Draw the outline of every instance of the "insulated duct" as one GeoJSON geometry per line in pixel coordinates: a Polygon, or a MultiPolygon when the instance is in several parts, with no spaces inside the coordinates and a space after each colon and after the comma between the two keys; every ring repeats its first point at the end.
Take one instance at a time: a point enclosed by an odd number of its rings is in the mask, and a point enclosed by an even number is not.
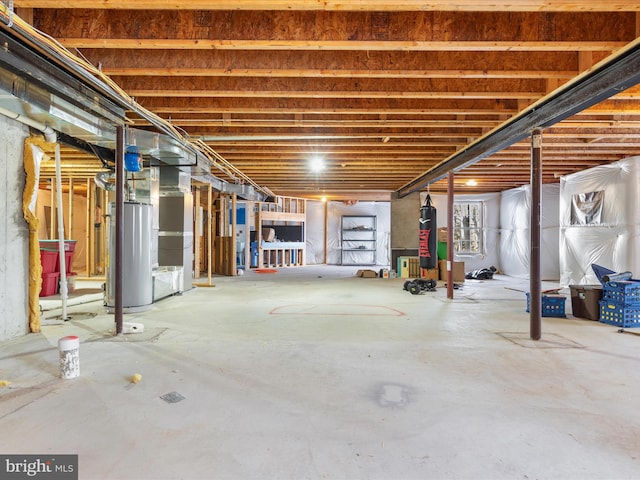
{"type": "MultiPolygon", "coordinates": [[[[160,133],[130,128],[125,129],[126,145],[137,146],[143,156],[157,160],[165,165],[189,168],[192,176],[209,175],[213,164],[209,150],[205,153],[185,138],[169,123],[139,105],[108,77],[91,64],[75,56],[33,28],[4,5],[0,4],[0,41],[3,47],[0,51],[0,106],[14,119],[16,115],[27,117],[48,126],[66,136],[80,139],[89,144],[115,150],[116,128],[126,124],[125,111],[130,110],[151,123],[160,133]]],[[[225,182],[219,181],[226,191],[245,190],[245,185],[229,187],[225,182]]],[[[242,183],[250,183],[255,189],[263,190],[244,175],[242,183]]],[[[250,188],[246,195],[251,196],[258,195],[250,188]]]]}

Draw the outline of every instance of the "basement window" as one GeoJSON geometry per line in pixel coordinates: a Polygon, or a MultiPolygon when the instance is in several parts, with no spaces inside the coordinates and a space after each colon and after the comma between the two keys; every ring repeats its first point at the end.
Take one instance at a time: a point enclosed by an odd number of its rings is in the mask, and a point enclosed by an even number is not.
{"type": "Polygon", "coordinates": [[[484,254],[483,233],[483,218],[484,202],[454,202],[453,218],[454,222],[453,241],[455,254],[484,254]]]}

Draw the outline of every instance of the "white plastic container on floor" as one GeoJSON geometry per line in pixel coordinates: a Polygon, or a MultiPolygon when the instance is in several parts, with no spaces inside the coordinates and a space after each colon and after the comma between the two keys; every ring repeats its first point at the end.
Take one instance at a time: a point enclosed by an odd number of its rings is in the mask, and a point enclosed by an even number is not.
{"type": "Polygon", "coordinates": [[[79,338],[76,336],[68,336],[59,339],[58,344],[60,360],[60,374],[62,379],[70,379],[78,377],[80,373],[79,356],[79,338]]]}

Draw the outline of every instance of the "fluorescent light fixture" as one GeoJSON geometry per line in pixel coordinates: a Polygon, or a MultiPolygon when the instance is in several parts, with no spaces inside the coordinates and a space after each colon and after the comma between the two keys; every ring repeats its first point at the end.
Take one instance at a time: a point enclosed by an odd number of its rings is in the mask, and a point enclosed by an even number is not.
{"type": "Polygon", "coordinates": [[[477,186],[477,181],[472,179],[470,181],[469,179],[466,183],[467,186],[477,186]]]}

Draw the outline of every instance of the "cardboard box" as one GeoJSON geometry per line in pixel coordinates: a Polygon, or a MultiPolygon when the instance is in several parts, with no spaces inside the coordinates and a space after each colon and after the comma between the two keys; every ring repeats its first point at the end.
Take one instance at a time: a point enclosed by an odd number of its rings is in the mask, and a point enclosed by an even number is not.
{"type": "MultiPolygon", "coordinates": [[[[465,271],[464,262],[454,262],[452,267],[453,273],[453,281],[459,283],[465,281],[465,271]]],[[[441,280],[447,281],[447,260],[439,260],[439,271],[441,280]]]]}
{"type": "Polygon", "coordinates": [[[262,228],[262,233],[261,231],[262,239],[263,241],[268,242],[273,242],[275,239],[275,230],[272,228],[262,228]]]}
{"type": "Polygon", "coordinates": [[[430,279],[435,280],[439,280],[439,268],[427,269],[421,268],[421,273],[420,277],[428,280],[430,279]]]}
{"type": "Polygon", "coordinates": [[[447,229],[446,227],[441,227],[437,229],[438,235],[437,241],[440,242],[447,243],[448,238],[447,229]]]}
{"type": "Polygon", "coordinates": [[[602,285],[571,285],[569,286],[571,293],[571,301],[573,316],[593,320],[599,320],[600,310],[599,301],[601,300],[603,291],[602,285]]]}
{"type": "Polygon", "coordinates": [[[377,278],[377,274],[374,270],[370,270],[366,269],[368,270],[358,270],[356,274],[356,276],[364,278],[377,278]]]}
{"type": "Polygon", "coordinates": [[[397,264],[397,270],[399,278],[418,278],[420,275],[420,264],[419,257],[406,257],[398,257],[397,264]]]}

